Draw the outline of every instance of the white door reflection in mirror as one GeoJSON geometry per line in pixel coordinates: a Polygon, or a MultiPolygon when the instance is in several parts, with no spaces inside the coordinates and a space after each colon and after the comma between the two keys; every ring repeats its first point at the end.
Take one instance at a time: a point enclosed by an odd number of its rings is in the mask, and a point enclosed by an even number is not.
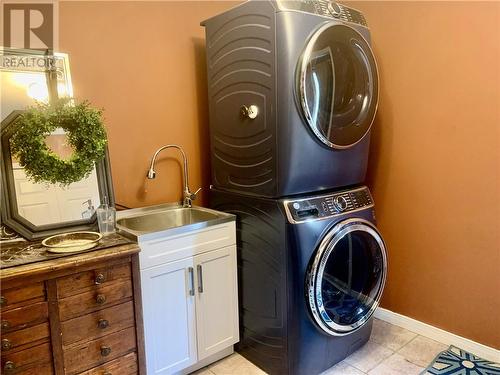
{"type": "Polygon", "coordinates": [[[28,179],[22,167],[17,163],[13,163],[14,182],[19,215],[35,225],[43,225],[82,220],[88,208],[86,201],[91,200],[93,206],[96,208],[100,205],[100,199],[96,172],[95,168],[87,178],[63,188],[59,185],[39,183],[35,183],[28,179]]]}

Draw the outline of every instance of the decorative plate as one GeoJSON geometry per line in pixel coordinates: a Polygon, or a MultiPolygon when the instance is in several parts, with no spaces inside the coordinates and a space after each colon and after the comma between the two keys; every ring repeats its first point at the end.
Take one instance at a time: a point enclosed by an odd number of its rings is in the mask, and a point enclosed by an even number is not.
{"type": "Polygon", "coordinates": [[[99,240],[102,238],[102,234],[95,232],[90,232],[82,231],[80,232],[75,232],[59,234],[49,237],[42,241],[42,245],[46,247],[48,252],[57,253],[73,253],[88,250],[98,245],[99,240]]]}

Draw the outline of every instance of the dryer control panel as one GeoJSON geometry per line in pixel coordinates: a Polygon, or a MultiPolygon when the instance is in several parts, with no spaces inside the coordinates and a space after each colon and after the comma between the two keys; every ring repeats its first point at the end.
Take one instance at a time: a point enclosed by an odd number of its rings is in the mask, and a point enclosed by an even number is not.
{"type": "Polygon", "coordinates": [[[284,205],[287,216],[291,223],[298,223],[310,220],[317,220],[369,208],[373,206],[373,200],[367,186],[355,189],[324,195],[298,199],[285,200],[284,205]]]}
{"type": "Polygon", "coordinates": [[[295,10],[315,14],[326,17],[338,19],[347,22],[356,23],[367,27],[366,21],[362,13],[354,9],[330,0],[277,0],[280,9],[289,10],[295,10]]]}

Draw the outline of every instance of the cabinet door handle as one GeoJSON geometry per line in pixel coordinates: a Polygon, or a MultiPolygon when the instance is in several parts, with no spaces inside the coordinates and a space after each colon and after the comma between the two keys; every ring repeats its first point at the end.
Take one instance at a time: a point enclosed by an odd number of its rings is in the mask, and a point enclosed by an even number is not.
{"type": "Polygon", "coordinates": [[[7,302],[7,301],[6,297],[2,296],[0,296],[0,306],[4,306],[7,302]]]}
{"type": "Polygon", "coordinates": [[[197,265],[198,283],[198,291],[199,293],[203,293],[203,276],[202,265],[197,265]]]}
{"type": "Polygon", "coordinates": [[[193,267],[188,267],[188,272],[190,281],[190,285],[189,294],[190,296],[194,296],[195,295],[194,288],[194,271],[193,267]]]}

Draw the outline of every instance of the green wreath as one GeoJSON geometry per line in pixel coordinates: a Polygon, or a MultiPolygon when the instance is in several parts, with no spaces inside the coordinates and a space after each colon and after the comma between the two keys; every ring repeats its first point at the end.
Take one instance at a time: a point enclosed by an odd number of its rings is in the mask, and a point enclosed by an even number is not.
{"type": "Polygon", "coordinates": [[[20,164],[24,169],[27,176],[35,182],[48,182],[54,184],[58,183],[64,186],[81,180],[87,177],[94,168],[96,162],[102,159],[105,155],[107,141],[106,134],[102,119],[102,111],[91,107],[87,101],[78,104],[72,105],[69,100],[62,100],[53,105],[40,103],[27,109],[16,121],[16,128],[10,140],[11,152],[18,160],[20,164]],[[66,133],[69,145],[73,147],[73,154],[67,159],[62,159],[47,146],[45,141],[47,136],[58,128],[62,128],[66,133]]]}

